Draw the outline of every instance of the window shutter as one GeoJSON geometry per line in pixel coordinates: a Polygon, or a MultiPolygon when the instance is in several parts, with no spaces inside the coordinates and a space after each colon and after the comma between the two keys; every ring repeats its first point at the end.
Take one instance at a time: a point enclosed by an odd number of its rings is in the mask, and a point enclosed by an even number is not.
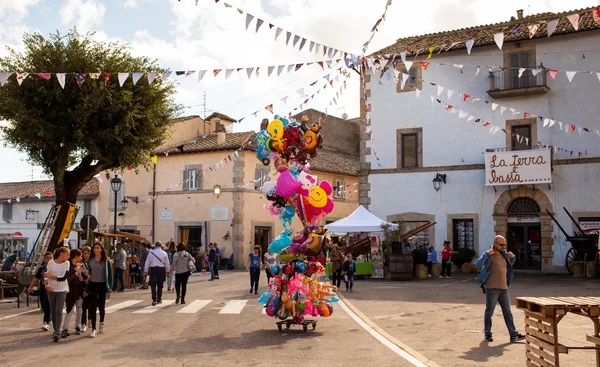
{"type": "Polygon", "coordinates": [[[198,189],[202,189],[203,188],[202,179],[202,166],[200,166],[200,168],[196,170],[196,172],[198,183],[198,189]]]}
{"type": "MultiPolygon", "coordinates": [[[[527,68],[532,67],[531,64],[531,60],[533,59],[530,54],[530,52],[520,52],[520,67],[527,68]]],[[[532,75],[531,71],[528,68],[523,74],[520,86],[523,87],[528,87],[532,84],[530,84],[530,79],[532,75]]]]}
{"type": "Polygon", "coordinates": [[[185,191],[187,191],[189,186],[188,182],[189,174],[189,170],[184,170],[183,173],[183,188],[181,188],[185,191]]]}
{"type": "Polygon", "coordinates": [[[418,84],[417,67],[414,67],[410,69],[408,73],[409,75],[408,85],[411,86],[415,86],[418,84]]]}
{"type": "Polygon", "coordinates": [[[91,213],[91,205],[92,203],[90,199],[85,199],[84,201],[83,214],[86,215],[90,215],[91,213]]]}
{"type": "Polygon", "coordinates": [[[262,171],[259,167],[255,168],[255,186],[254,184],[255,189],[260,189],[260,188],[262,185],[263,184],[260,180],[262,176],[262,171]]]}
{"type": "Polygon", "coordinates": [[[519,56],[519,52],[514,52],[516,53],[510,53],[509,56],[509,66],[511,69],[509,70],[510,82],[510,88],[518,88],[520,84],[519,81],[519,75],[518,77],[519,72],[518,68],[520,67],[519,56]]]}
{"type": "Polygon", "coordinates": [[[13,206],[12,203],[8,203],[8,211],[7,220],[12,220],[12,210],[13,206]]]}
{"type": "Polygon", "coordinates": [[[7,221],[8,220],[7,217],[8,203],[3,203],[3,210],[2,219],[3,221],[7,221]]]}

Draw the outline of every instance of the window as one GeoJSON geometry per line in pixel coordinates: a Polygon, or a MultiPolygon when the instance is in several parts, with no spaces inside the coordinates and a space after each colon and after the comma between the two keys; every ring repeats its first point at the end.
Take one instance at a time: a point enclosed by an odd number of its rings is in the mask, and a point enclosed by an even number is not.
{"type": "Polygon", "coordinates": [[[341,199],[345,199],[346,197],[346,189],[345,182],[344,180],[334,179],[333,182],[333,197],[336,198],[341,199]]]}
{"type": "Polygon", "coordinates": [[[397,83],[397,92],[399,93],[415,91],[417,89],[422,89],[422,68],[419,62],[414,62],[410,69],[407,71],[404,65],[400,62],[397,67],[397,69],[400,73],[398,77],[399,79],[397,83]],[[401,88],[402,84],[401,81],[402,73],[410,75],[405,84],[404,89],[401,88]]]}
{"type": "Polygon", "coordinates": [[[2,216],[3,221],[7,222],[11,220],[12,220],[12,203],[5,202],[4,204],[3,202],[3,218],[2,216]]]}
{"type": "Polygon", "coordinates": [[[511,131],[511,135],[515,135],[512,138],[512,142],[511,146],[512,150],[526,150],[531,149],[531,145],[532,141],[531,136],[531,125],[518,125],[516,126],[512,126],[511,131]]]}
{"type": "Polygon", "coordinates": [[[198,190],[202,189],[202,165],[195,165],[193,166],[185,166],[183,173],[183,191],[192,190],[198,190]]]}
{"type": "Polygon", "coordinates": [[[474,249],[475,240],[474,225],[474,219],[453,219],[453,249],[456,250],[463,248],[474,249]]]}
{"type": "MultiPolygon", "coordinates": [[[[122,201],[124,200],[125,182],[126,181],[122,181],[121,187],[119,191],[117,193],[117,208],[118,212],[123,210],[123,206],[122,201]]],[[[112,189],[110,184],[108,187],[109,193],[109,211],[114,211],[115,209],[115,193],[112,189]]]]}
{"type": "Polygon", "coordinates": [[[397,167],[401,169],[406,169],[422,167],[423,163],[422,150],[422,128],[409,128],[405,129],[397,129],[397,167]]]}
{"type": "Polygon", "coordinates": [[[89,199],[85,199],[83,205],[83,215],[91,215],[92,200],[89,199]]]}
{"type": "Polygon", "coordinates": [[[409,86],[417,86],[419,81],[418,72],[417,73],[418,68],[417,67],[413,67],[409,70],[408,75],[409,73],[409,78],[406,83],[409,86]]]}
{"type": "Polygon", "coordinates": [[[526,51],[510,52],[508,55],[508,67],[510,67],[509,74],[509,88],[523,88],[535,85],[534,78],[530,68],[535,68],[535,50],[528,50],[526,51]],[[519,78],[520,68],[527,68],[519,78]]]}
{"type": "Polygon", "coordinates": [[[265,184],[263,183],[270,181],[270,167],[268,166],[260,165],[256,167],[255,172],[255,176],[254,180],[255,180],[254,188],[258,190],[259,189],[265,184]]]}

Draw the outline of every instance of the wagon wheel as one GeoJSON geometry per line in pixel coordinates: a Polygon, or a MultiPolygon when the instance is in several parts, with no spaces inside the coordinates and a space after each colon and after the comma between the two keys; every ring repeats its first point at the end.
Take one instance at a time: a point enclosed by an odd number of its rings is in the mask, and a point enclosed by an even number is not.
{"type": "Polygon", "coordinates": [[[279,324],[277,325],[279,332],[282,332],[282,328],[281,324],[279,324]]]}
{"type": "Polygon", "coordinates": [[[304,325],[303,328],[304,332],[307,332],[308,330],[307,325],[304,325]]]}
{"type": "Polygon", "coordinates": [[[573,273],[572,267],[574,262],[578,260],[578,257],[577,250],[573,247],[568,250],[565,261],[565,265],[569,274],[572,275],[573,273]]]}
{"type": "Polygon", "coordinates": [[[290,325],[291,327],[290,323],[287,323],[286,325],[286,329],[290,329],[290,325]]]}
{"type": "Polygon", "coordinates": [[[316,323],[313,323],[312,326],[312,330],[315,330],[316,326],[316,323]]]}

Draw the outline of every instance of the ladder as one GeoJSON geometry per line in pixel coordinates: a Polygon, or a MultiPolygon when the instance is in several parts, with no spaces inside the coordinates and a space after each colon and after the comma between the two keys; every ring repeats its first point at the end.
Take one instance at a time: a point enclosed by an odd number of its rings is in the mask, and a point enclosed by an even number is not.
{"type": "Polygon", "coordinates": [[[32,275],[36,273],[49,246],[52,237],[56,227],[56,220],[59,214],[62,205],[53,204],[52,208],[49,213],[40,232],[27,261],[24,269],[23,270],[23,274],[32,275]]]}

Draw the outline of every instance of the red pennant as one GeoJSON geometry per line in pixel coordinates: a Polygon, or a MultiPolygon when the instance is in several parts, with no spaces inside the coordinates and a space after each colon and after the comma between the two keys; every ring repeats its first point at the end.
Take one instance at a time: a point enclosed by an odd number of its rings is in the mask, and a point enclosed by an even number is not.
{"type": "Polygon", "coordinates": [[[221,72],[221,69],[217,69],[213,70],[213,73],[215,77],[221,72]]]}
{"type": "Polygon", "coordinates": [[[295,71],[297,71],[304,65],[302,64],[296,64],[295,69],[295,71]]]}
{"type": "Polygon", "coordinates": [[[323,56],[325,56],[327,52],[327,46],[323,46],[323,56]]]}
{"type": "Polygon", "coordinates": [[[107,84],[110,78],[111,74],[110,72],[106,72],[105,74],[104,81],[105,85],[107,84]]]}
{"type": "Polygon", "coordinates": [[[592,9],[591,11],[593,19],[596,23],[600,25],[600,8],[595,8],[597,9],[592,9]]]}
{"type": "Polygon", "coordinates": [[[576,126],[575,125],[571,125],[571,132],[575,132],[576,130],[576,126]]]}
{"type": "Polygon", "coordinates": [[[467,99],[471,96],[465,93],[463,96],[463,101],[466,102],[467,100],[467,99]]]}
{"type": "Polygon", "coordinates": [[[524,118],[528,118],[529,114],[530,113],[524,112],[524,118]]]}
{"type": "Polygon", "coordinates": [[[557,75],[558,70],[549,70],[549,73],[553,80],[554,78],[555,80],[556,73],[557,75]]]}
{"type": "Polygon", "coordinates": [[[333,85],[333,80],[330,80],[329,83],[332,87],[333,85]]]}
{"type": "Polygon", "coordinates": [[[324,71],[324,65],[323,61],[319,61],[318,63],[322,68],[324,71]]]}
{"type": "Polygon", "coordinates": [[[49,197],[51,196],[51,192],[49,191],[45,191],[44,194],[49,197]]]}
{"type": "Polygon", "coordinates": [[[488,126],[491,124],[489,122],[485,122],[482,126],[488,126]]]}
{"type": "Polygon", "coordinates": [[[51,78],[51,74],[49,73],[37,73],[35,74],[42,78],[46,80],[49,80],[51,78]]]}
{"type": "Polygon", "coordinates": [[[421,61],[420,63],[424,70],[427,70],[428,66],[429,66],[430,62],[425,62],[421,61]]]}
{"type": "Polygon", "coordinates": [[[132,167],[127,167],[128,172],[129,171],[132,171],[132,167]]]}

